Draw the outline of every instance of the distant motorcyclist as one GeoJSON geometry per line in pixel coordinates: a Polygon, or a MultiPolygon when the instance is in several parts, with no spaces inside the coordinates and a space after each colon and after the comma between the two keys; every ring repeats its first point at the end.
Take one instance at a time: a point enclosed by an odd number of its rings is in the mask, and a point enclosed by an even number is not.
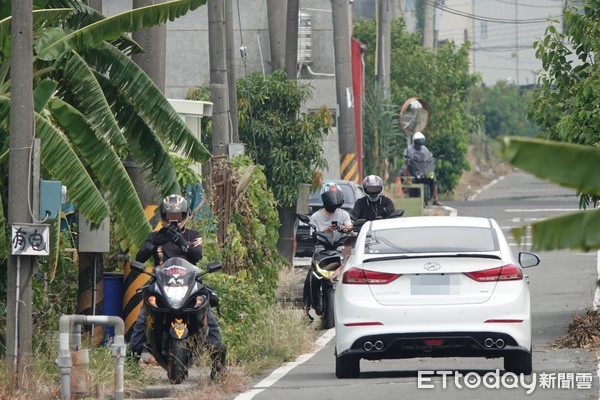
{"type": "Polygon", "coordinates": [[[383,188],[384,184],[382,178],[376,175],[369,175],[363,180],[362,185],[365,196],[356,201],[353,208],[350,213],[351,216],[354,221],[361,219],[369,221],[377,219],[386,218],[395,211],[395,207],[393,201],[388,197],[383,194],[383,188]]]}
{"type": "Polygon", "coordinates": [[[422,183],[428,185],[432,194],[433,200],[433,205],[438,206],[442,205],[438,199],[438,192],[437,181],[435,175],[435,160],[432,153],[425,145],[426,140],[424,135],[420,132],[416,132],[412,137],[413,144],[409,145],[403,152],[404,163],[402,175],[413,177],[413,183],[422,183]]]}
{"type": "MultiPolygon", "coordinates": [[[[160,211],[163,227],[157,232],[151,232],[135,257],[136,261],[144,263],[152,256],[155,267],[162,265],[168,258],[180,257],[195,265],[202,257],[202,238],[199,232],[185,227],[189,213],[187,201],[181,196],[173,194],[164,198],[160,206],[160,211]]],[[[216,318],[211,308],[209,308],[208,317],[208,328],[207,342],[213,362],[211,370],[211,379],[224,370],[226,349],[222,342],[220,333],[216,318]]],[[[142,308],[134,326],[129,346],[132,352],[138,355],[142,353],[146,342],[145,327],[145,312],[142,308]]]]}

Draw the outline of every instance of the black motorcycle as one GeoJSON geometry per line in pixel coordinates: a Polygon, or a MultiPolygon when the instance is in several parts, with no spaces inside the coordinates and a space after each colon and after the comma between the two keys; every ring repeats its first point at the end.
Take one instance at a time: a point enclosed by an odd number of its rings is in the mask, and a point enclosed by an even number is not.
{"type": "Polygon", "coordinates": [[[139,289],[143,292],[143,306],[146,312],[145,331],[148,340],[151,353],[162,368],[166,369],[168,377],[171,383],[176,384],[182,383],[187,377],[189,368],[193,361],[193,350],[205,348],[208,331],[208,315],[210,304],[218,308],[218,299],[214,290],[202,283],[202,275],[222,270],[222,265],[219,261],[208,264],[207,271],[203,271],[183,258],[170,258],[152,273],[146,272],[143,263],[133,261],[131,265],[132,269],[141,273],[147,273],[152,277],[148,284],[139,289]]]}
{"type": "Polygon", "coordinates": [[[340,227],[331,232],[316,231],[315,227],[310,222],[310,218],[305,215],[299,214],[298,218],[303,222],[310,225],[313,231],[312,237],[315,242],[315,250],[312,257],[310,269],[305,284],[305,302],[309,302],[311,307],[315,310],[316,314],[322,317],[322,329],[329,329],[335,326],[334,315],[334,306],[335,284],[330,280],[336,269],[341,266],[343,261],[343,257],[341,248],[348,239],[353,236],[352,233],[347,231],[340,227]]]}

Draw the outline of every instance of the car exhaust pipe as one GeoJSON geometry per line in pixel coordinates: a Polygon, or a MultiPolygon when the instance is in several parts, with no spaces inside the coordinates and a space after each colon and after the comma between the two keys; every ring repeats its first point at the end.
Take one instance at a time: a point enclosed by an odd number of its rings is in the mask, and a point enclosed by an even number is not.
{"type": "Polygon", "coordinates": [[[502,339],[497,339],[495,343],[495,345],[496,347],[502,349],[500,348],[504,348],[505,344],[504,340],[502,339]]]}
{"type": "Polygon", "coordinates": [[[373,343],[369,341],[368,341],[363,344],[363,349],[366,351],[371,351],[373,348],[373,343]]]}
{"type": "Polygon", "coordinates": [[[486,338],[484,342],[485,347],[490,348],[494,345],[494,340],[491,338],[486,338]]]}
{"type": "Polygon", "coordinates": [[[376,350],[382,350],[384,346],[384,343],[380,340],[379,340],[375,342],[375,346],[374,344],[376,350]]]}

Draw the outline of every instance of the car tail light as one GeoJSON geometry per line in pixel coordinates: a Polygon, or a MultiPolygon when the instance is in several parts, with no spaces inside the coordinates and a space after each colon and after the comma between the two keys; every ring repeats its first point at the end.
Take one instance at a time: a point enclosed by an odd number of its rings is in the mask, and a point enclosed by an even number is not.
{"type": "Polygon", "coordinates": [[[508,281],[517,280],[523,280],[523,275],[521,269],[516,266],[512,264],[508,264],[501,267],[465,273],[465,275],[474,280],[480,282],[508,281]]]}
{"type": "Polygon", "coordinates": [[[359,284],[378,285],[387,284],[391,282],[401,276],[401,274],[396,274],[372,271],[358,268],[352,268],[344,273],[343,276],[342,283],[347,284],[359,284]]]}

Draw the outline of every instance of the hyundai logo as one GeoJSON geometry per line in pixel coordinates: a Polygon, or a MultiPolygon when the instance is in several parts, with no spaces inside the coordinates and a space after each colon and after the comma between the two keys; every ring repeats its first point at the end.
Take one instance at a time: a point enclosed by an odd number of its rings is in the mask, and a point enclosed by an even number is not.
{"type": "Polygon", "coordinates": [[[440,269],[441,267],[441,265],[435,262],[429,262],[424,265],[424,269],[428,271],[436,271],[440,269]]]}

